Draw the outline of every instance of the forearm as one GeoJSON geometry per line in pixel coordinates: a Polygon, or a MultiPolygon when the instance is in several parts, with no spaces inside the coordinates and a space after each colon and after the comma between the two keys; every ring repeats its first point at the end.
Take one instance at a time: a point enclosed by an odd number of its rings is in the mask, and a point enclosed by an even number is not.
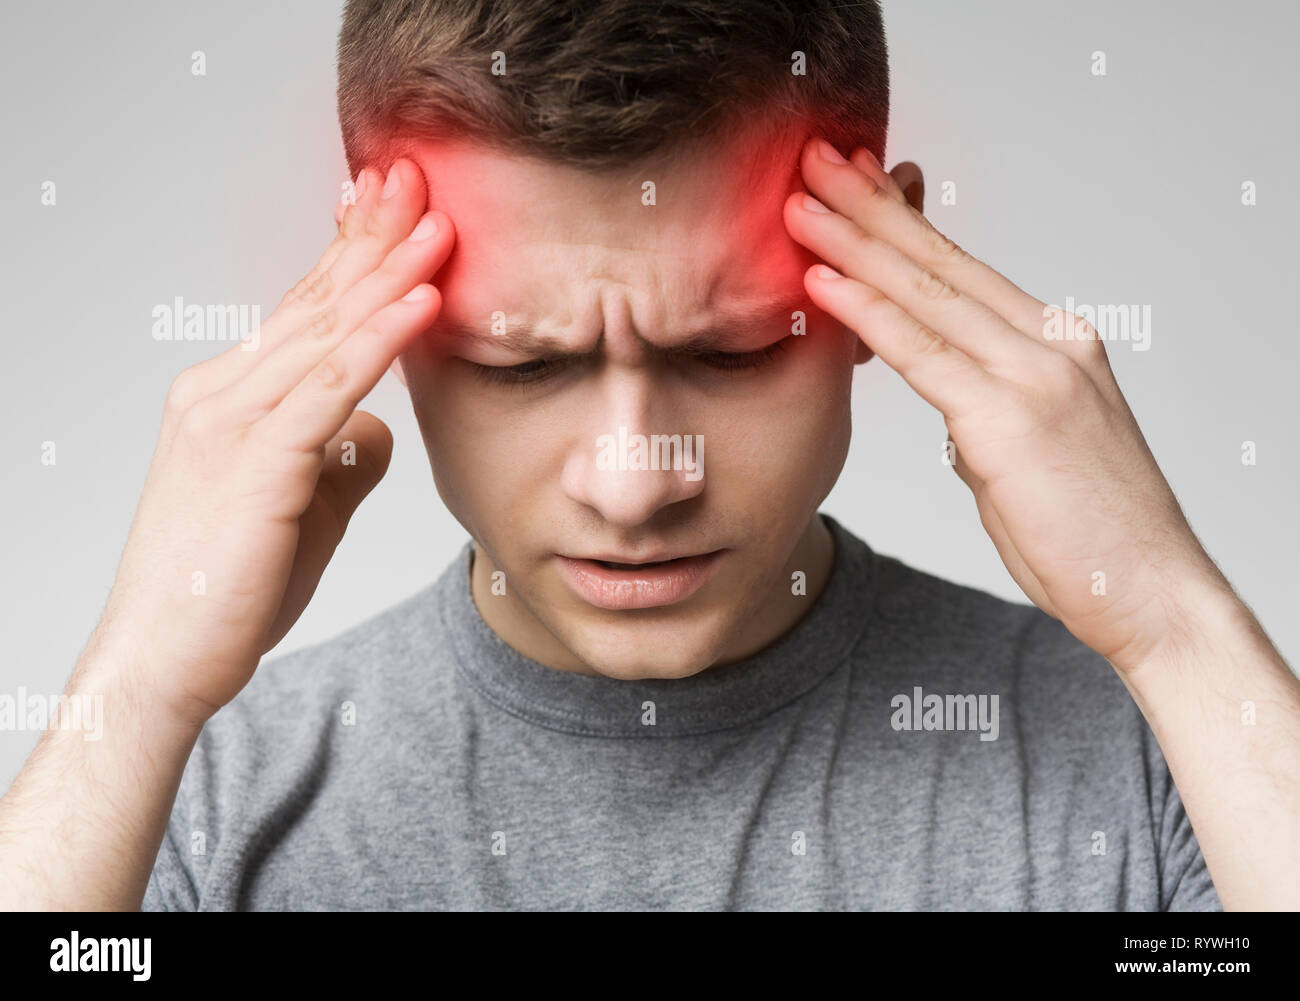
{"type": "Polygon", "coordinates": [[[1179,605],[1193,610],[1183,631],[1143,663],[1120,673],[1159,741],[1224,908],[1238,910],[1300,910],[1300,684],[1252,615],[1224,583],[1195,578],[1179,605]]]}
{"type": "Polygon", "coordinates": [[[70,696],[102,696],[103,720],[99,739],[90,740],[79,730],[51,728],[43,734],[34,752],[0,804],[0,910],[134,910],[140,907],[185,765],[201,726],[182,722],[152,704],[125,681],[127,665],[103,643],[93,638],[64,692],[70,696]]]}

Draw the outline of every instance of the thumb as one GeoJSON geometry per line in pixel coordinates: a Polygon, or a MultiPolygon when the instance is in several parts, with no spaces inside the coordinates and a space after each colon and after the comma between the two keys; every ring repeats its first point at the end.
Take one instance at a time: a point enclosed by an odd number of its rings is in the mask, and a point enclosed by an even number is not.
{"type": "Polygon", "coordinates": [[[354,511],[384,476],[390,463],[393,446],[392,432],[381,420],[369,412],[357,410],[348,419],[340,430],[327,444],[317,490],[337,519],[340,537],[354,511]]]}
{"type": "Polygon", "coordinates": [[[306,608],[356,509],[386,473],[391,458],[393,439],[390,429],[373,414],[358,410],[351,415],[340,430],[325,446],[323,465],[311,503],[300,518],[298,547],[278,614],[267,634],[264,651],[277,644],[306,608]]]}

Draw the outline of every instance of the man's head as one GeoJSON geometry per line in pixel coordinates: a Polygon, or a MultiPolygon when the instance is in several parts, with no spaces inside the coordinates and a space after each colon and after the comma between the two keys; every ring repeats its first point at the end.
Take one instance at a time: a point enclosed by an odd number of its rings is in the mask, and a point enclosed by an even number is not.
{"type": "Polygon", "coordinates": [[[338,48],[338,105],[344,148],[353,177],[364,165],[383,169],[416,139],[465,138],[509,153],[591,169],[626,166],[646,156],[738,131],[760,114],[807,122],[843,152],[864,144],[883,164],[889,107],[887,48],[877,0],[849,4],[836,0],[580,0],[558,3],[514,0],[348,0],[338,48]]]}
{"type": "Polygon", "coordinates": [[[418,162],[428,182],[430,206],[446,212],[457,226],[457,247],[436,279],[445,305],[431,332],[403,356],[403,368],[442,498],[475,540],[474,595],[487,622],[522,652],[551,666],[624,678],[679,677],[748,655],[781,635],[806,611],[830,565],[829,539],[814,513],[836,480],[849,446],[851,365],[870,356],[853,334],[807,301],[801,277],[814,259],[784,232],[781,205],[800,186],[797,157],[809,132],[825,134],[845,153],[860,144],[882,157],[888,101],[884,38],[876,5],[801,4],[797,11],[769,0],[662,3],[618,1],[566,4],[435,2],[349,3],[340,40],[339,104],[349,165],[383,170],[399,155],[418,162]],[[705,554],[681,564],[631,571],[594,564],[705,554]],[[807,595],[791,583],[798,570],[808,579],[807,595]]]}

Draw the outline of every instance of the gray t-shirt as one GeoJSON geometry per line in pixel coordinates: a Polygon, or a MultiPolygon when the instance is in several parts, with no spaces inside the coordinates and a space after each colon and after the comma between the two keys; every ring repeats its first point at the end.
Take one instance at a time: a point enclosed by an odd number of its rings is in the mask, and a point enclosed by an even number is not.
{"type": "Polygon", "coordinates": [[[1043,612],[930,576],[876,552],[825,514],[836,556],[828,585],[794,630],[750,659],[684,679],[631,682],[559,672],[523,657],[486,626],[469,591],[470,543],[432,586],[328,642],[267,661],[242,693],[208,723],[194,750],[143,902],[146,910],[675,909],[957,909],[1208,910],[1221,907],[1160,748],[1110,664],[1043,612]]]}

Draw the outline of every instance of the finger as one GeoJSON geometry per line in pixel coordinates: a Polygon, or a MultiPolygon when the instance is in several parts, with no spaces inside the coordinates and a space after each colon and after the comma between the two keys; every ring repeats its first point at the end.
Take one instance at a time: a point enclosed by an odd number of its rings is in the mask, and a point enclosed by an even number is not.
{"type": "Polygon", "coordinates": [[[340,239],[333,253],[326,254],[314,272],[332,271],[334,279],[344,287],[368,273],[366,263],[372,266],[408,234],[425,213],[427,198],[422,172],[411,160],[400,158],[394,162],[386,176],[368,168],[362,173],[366,179],[354,205],[348,207],[340,223],[340,239]]]}
{"type": "Polygon", "coordinates": [[[441,295],[432,285],[420,284],[401,299],[381,309],[324,358],[284,398],[281,403],[254,426],[254,432],[276,442],[278,447],[314,451],[330,440],[397,357],[421,333],[433,324],[441,305],[441,295]]]}
{"type": "MultiPolygon", "coordinates": [[[[340,200],[335,209],[338,232],[314,268],[302,281],[309,283],[333,266],[347,245],[350,236],[364,230],[366,218],[380,200],[380,193],[385,180],[385,174],[367,166],[359,172],[354,189],[354,201],[349,205],[340,200]],[[374,191],[374,195],[369,201],[365,201],[366,194],[374,191]]],[[[294,290],[290,289],[282,299],[282,303],[289,299],[294,290]]]]}
{"type": "Polygon", "coordinates": [[[375,415],[363,410],[354,410],[324,449],[324,459],[318,485],[342,527],[364,498],[386,473],[393,449],[393,436],[387,425],[375,415]]]}
{"type": "MultiPolygon", "coordinates": [[[[1070,357],[1087,370],[1100,390],[1112,400],[1117,396],[1103,339],[1078,318],[1041,302],[955,245],[907,202],[900,181],[884,171],[868,149],[859,146],[850,157],[850,162],[888,193],[898,206],[875,214],[867,208],[853,220],[870,233],[873,216],[880,216],[880,236],[889,240],[895,223],[912,234],[910,238],[897,244],[909,257],[936,272],[961,291],[984,302],[1030,339],[1070,357]]],[[[918,167],[905,162],[893,168],[905,180],[910,177],[924,184],[918,167]]]]}
{"type": "MultiPolygon", "coordinates": [[[[382,175],[370,168],[365,168],[358,174],[356,203],[347,208],[344,231],[337,234],[312,270],[289,290],[266,323],[259,325],[255,338],[237,344],[215,356],[188,368],[178,375],[169,391],[162,438],[165,446],[174,434],[175,415],[182,413],[194,404],[219,392],[253,368],[288,336],[301,329],[303,321],[293,315],[287,304],[293,299],[310,300],[315,297],[325,304],[328,300],[324,278],[342,254],[349,241],[365,228],[367,215],[379,201],[382,175]]],[[[338,280],[328,283],[338,289],[338,280]]]]}
{"type": "Polygon", "coordinates": [[[1080,317],[1053,305],[1045,307],[1042,332],[1047,345],[1071,358],[1088,373],[1097,387],[1112,403],[1119,404],[1122,400],[1110,366],[1104,340],[1092,324],[1080,317]]]}
{"type": "MultiPolygon", "coordinates": [[[[1046,349],[1033,344],[992,309],[957,289],[932,271],[917,264],[893,245],[866,233],[847,217],[828,210],[809,195],[797,191],[786,200],[785,221],[792,237],[848,277],[863,281],[878,289],[927,327],[996,374],[1013,378],[1027,370],[1046,349]]],[[[885,200],[878,188],[873,197],[885,200]]]]}
{"type": "Polygon", "coordinates": [[[361,191],[355,204],[348,207],[339,231],[313,269],[286,292],[270,318],[260,329],[257,351],[232,350],[224,354],[220,372],[227,385],[251,369],[286,339],[304,327],[316,313],[333,305],[383,261],[389,252],[406,238],[423,214],[426,197],[422,173],[410,160],[400,159],[393,163],[386,178],[367,167],[362,173],[361,191]]]}
{"type": "MultiPolygon", "coordinates": [[[[995,270],[972,256],[939,231],[919,212],[881,185],[882,170],[865,173],[852,163],[836,164],[822,159],[816,139],[804,149],[800,164],[804,183],[817,198],[834,211],[857,224],[859,228],[894,245],[909,258],[944,278],[949,284],[1000,314],[1013,328],[1040,344],[1046,344],[1042,333],[1044,303],[1023,291],[995,270]]],[[[862,148],[865,158],[870,158],[869,152],[862,148]]]]}
{"type": "Polygon", "coordinates": [[[398,159],[393,163],[383,184],[368,184],[364,196],[345,214],[335,250],[327,253],[314,270],[286,294],[276,312],[285,315],[291,330],[297,329],[320,309],[329,307],[375,270],[395,247],[408,237],[425,212],[427,198],[420,169],[407,159],[398,159]]]}
{"type": "Polygon", "coordinates": [[[341,229],[348,208],[364,195],[364,187],[366,183],[365,168],[358,175],[350,192],[345,190],[339,199],[335,201],[334,212],[334,217],[337,229],[341,229]]]}
{"type": "Polygon", "coordinates": [[[347,191],[335,202],[334,213],[337,228],[341,229],[345,215],[349,207],[361,199],[369,182],[366,168],[363,168],[358,174],[349,196],[347,191]]]}
{"type": "Polygon", "coordinates": [[[804,285],[815,304],[855,332],[868,347],[901,375],[915,391],[949,418],[958,419],[1006,388],[992,374],[948,341],[929,329],[876,288],[838,273],[824,265],[813,265],[805,274],[804,285]]]}
{"type": "Polygon", "coordinates": [[[383,264],[349,291],[334,307],[316,312],[296,335],[281,344],[255,368],[221,394],[237,421],[248,425],[273,409],[308,373],[370,317],[434,275],[446,260],[455,239],[450,219],[441,212],[428,212],[407,238],[390,252],[383,264]]]}
{"type": "Polygon", "coordinates": [[[866,174],[895,200],[901,204],[906,204],[907,200],[902,187],[892,173],[885,171],[870,151],[861,146],[856,148],[850,156],[850,162],[861,171],[866,174]]]}

